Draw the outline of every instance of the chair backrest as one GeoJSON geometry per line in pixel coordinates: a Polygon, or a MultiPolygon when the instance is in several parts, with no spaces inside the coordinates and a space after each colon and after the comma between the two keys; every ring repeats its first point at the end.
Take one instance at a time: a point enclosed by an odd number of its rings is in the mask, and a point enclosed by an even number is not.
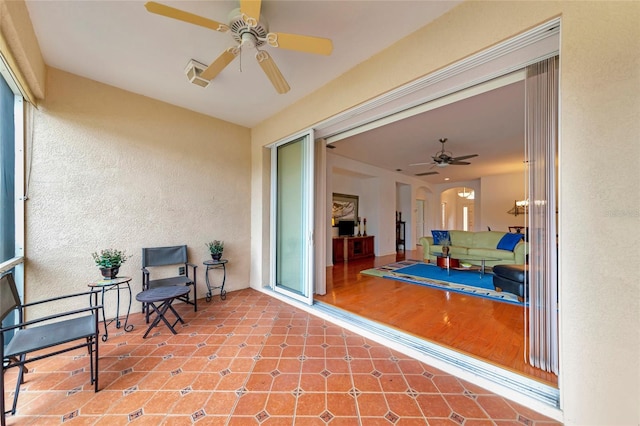
{"type": "Polygon", "coordinates": [[[143,248],[142,251],[142,267],[155,266],[161,266],[187,263],[187,245],[182,245],[180,246],[161,247],[143,248]]]}
{"type": "Polygon", "coordinates": [[[21,305],[21,303],[18,291],[12,273],[7,273],[0,278],[0,322],[2,322],[16,307],[21,305]]]}

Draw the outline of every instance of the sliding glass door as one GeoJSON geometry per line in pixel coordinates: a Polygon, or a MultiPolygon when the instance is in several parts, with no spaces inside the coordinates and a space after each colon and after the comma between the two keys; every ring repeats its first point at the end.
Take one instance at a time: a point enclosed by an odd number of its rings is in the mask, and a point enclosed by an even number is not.
{"type": "Polygon", "coordinates": [[[313,264],[313,158],[313,133],[309,132],[281,142],[272,147],[272,233],[272,249],[271,282],[274,290],[309,304],[313,302],[313,282],[312,278],[313,264]]]}

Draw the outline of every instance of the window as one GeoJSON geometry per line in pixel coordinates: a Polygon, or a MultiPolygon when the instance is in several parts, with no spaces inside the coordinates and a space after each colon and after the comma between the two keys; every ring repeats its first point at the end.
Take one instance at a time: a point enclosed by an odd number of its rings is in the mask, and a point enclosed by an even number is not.
{"type": "Polygon", "coordinates": [[[24,152],[23,147],[23,98],[0,57],[0,204],[2,208],[0,212],[0,274],[15,268],[14,274],[18,285],[22,286],[22,261],[24,241],[24,210],[22,197],[24,152]]]}

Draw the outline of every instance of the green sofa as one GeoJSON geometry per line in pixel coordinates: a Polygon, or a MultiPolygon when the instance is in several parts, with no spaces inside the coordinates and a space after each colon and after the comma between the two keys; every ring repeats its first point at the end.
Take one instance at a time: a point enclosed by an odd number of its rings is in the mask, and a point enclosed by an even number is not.
{"type": "MultiPolygon", "coordinates": [[[[485,257],[499,260],[486,260],[486,266],[492,266],[500,264],[525,264],[526,254],[528,251],[527,242],[521,241],[517,244],[513,251],[498,249],[498,244],[506,232],[490,231],[471,232],[467,231],[451,230],[449,232],[451,242],[450,251],[451,257],[461,259],[468,263],[480,265],[480,257],[485,257]],[[469,255],[467,259],[465,261],[465,255],[469,255]]],[[[434,245],[433,237],[429,236],[423,236],[419,241],[423,248],[423,257],[425,261],[435,262],[437,258],[433,253],[442,253],[442,245],[434,245]]]]}

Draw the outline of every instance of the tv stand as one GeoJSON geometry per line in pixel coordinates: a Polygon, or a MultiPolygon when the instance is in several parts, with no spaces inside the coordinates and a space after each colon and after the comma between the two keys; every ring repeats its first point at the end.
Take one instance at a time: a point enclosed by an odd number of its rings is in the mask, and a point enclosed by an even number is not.
{"type": "Polygon", "coordinates": [[[354,236],[352,237],[337,237],[333,238],[333,263],[343,262],[362,258],[373,257],[374,255],[374,236],[364,236],[358,237],[354,236]]]}

